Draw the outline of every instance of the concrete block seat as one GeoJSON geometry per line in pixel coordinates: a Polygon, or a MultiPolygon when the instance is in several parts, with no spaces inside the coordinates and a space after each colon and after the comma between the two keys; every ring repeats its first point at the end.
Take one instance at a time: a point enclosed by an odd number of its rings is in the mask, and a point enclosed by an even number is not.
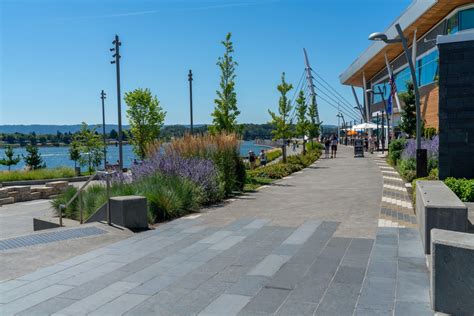
{"type": "Polygon", "coordinates": [[[430,231],[434,228],[442,229],[461,232],[466,232],[468,227],[467,206],[441,181],[416,181],[416,210],[420,233],[425,253],[430,254],[430,231]]]}
{"type": "MultiPolygon", "coordinates": [[[[142,196],[121,196],[110,198],[111,219],[111,223],[131,229],[148,229],[147,206],[147,199],[142,196]]],[[[104,204],[101,208],[87,219],[86,222],[105,221],[107,217],[107,204],[104,204]]]]}
{"type": "Polygon", "coordinates": [[[430,278],[431,284],[431,301],[433,310],[444,313],[454,315],[474,315],[474,234],[465,233],[436,229],[431,230],[431,259],[432,265],[430,278]]]}

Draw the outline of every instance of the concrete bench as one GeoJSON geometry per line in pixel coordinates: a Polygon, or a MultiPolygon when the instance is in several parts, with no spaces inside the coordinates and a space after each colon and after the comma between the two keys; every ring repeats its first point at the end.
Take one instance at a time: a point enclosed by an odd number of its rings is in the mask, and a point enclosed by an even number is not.
{"type": "Polygon", "coordinates": [[[431,229],[435,228],[461,232],[467,232],[467,206],[441,181],[416,181],[416,210],[418,223],[425,254],[430,254],[430,233],[431,229]]]}
{"type": "Polygon", "coordinates": [[[433,229],[431,232],[431,273],[430,277],[431,299],[432,307],[434,311],[455,315],[474,315],[474,234],[463,233],[445,230],[433,229]]]}
{"type": "MultiPolygon", "coordinates": [[[[131,229],[144,229],[148,228],[147,205],[147,199],[142,196],[122,196],[118,197],[114,197],[110,198],[111,218],[111,223],[131,229]]],[[[99,221],[105,221],[107,217],[107,206],[106,202],[103,206],[86,220],[87,223],[99,221]]]]}

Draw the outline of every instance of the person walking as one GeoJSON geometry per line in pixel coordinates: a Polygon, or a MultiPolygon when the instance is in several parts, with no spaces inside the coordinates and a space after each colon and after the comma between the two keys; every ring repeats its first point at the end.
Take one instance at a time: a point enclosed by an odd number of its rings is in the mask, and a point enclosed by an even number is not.
{"type": "Polygon", "coordinates": [[[324,138],[325,154],[325,159],[328,159],[329,158],[329,154],[331,142],[330,142],[329,138],[324,138]]]}
{"type": "Polygon", "coordinates": [[[260,162],[260,166],[265,166],[267,163],[267,157],[265,151],[262,149],[259,156],[260,162]]]}
{"type": "Polygon", "coordinates": [[[255,154],[251,149],[249,152],[249,161],[251,169],[254,169],[255,167],[256,162],[256,158],[255,154]]]}
{"type": "Polygon", "coordinates": [[[338,140],[336,136],[334,135],[333,135],[331,143],[331,158],[336,158],[337,148],[338,140]]]}

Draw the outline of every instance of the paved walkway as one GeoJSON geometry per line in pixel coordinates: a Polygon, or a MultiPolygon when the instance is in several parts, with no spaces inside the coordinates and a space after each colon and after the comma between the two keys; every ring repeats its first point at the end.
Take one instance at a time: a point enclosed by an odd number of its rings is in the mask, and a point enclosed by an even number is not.
{"type": "Polygon", "coordinates": [[[211,208],[202,213],[173,221],[158,228],[83,254],[0,284],[0,315],[46,315],[250,315],[432,315],[429,306],[427,275],[419,234],[414,228],[392,227],[379,227],[381,217],[383,178],[375,159],[353,159],[351,150],[342,146],[338,158],[322,160],[301,172],[260,190],[256,193],[242,196],[222,206],[211,208]]]}

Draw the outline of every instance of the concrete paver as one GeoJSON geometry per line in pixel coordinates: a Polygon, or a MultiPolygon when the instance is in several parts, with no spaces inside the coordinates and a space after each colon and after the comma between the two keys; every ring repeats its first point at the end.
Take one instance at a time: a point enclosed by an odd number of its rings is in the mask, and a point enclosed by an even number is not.
{"type": "Polygon", "coordinates": [[[383,181],[382,174],[374,160],[368,158],[354,159],[349,149],[341,147],[340,158],[323,160],[288,179],[220,207],[213,207],[199,215],[173,221],[150,231],[144,232],[11,280],[0,282],[0,314],[9,315],[14,313],[68,315],[86,314],[101,315],[356,315],[396,314],[411,315],[434,314],[429,310],[428,278],[419,237],[414,228],[378,227],[381,210],[383,181]]]}

